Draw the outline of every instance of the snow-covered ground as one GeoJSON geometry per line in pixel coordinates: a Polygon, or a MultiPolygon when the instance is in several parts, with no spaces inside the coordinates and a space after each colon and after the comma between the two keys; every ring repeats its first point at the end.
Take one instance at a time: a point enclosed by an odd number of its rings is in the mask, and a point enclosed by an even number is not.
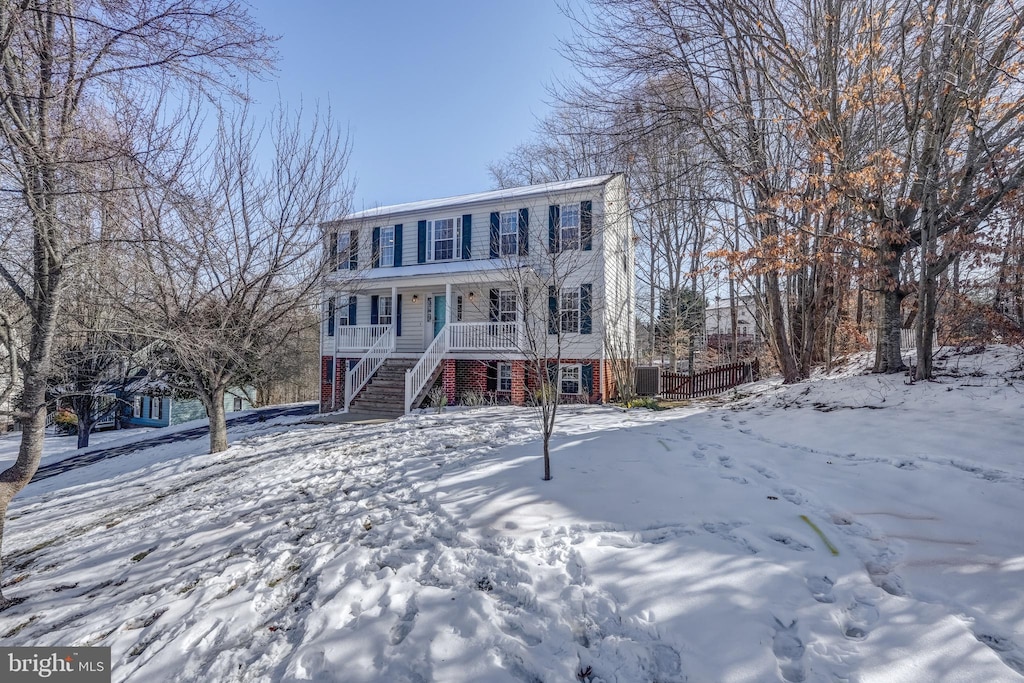
{"type": "Polygon", "coordinates": [[[224,454],[203,455],[204,440],[161,446],[31,484],[12,504],[5,543],[4,593],[28,600],[0,614],[0,645],[112,645],[115,681],[553,681],[758,683],[762,681],[991,682],[1024,681],[1024,358],[1003,347],[978,355],[951,356],[939,381],[909,385],[905,377],[862,375],[851,370],[790,388],[762,382],[746,397],[731,394],[687,408],[661,412],[595,407],[566,408],[553,444],[553,481],[544,482],[532,412],[499,408],[411,416],[386,425],[253,425],[224,454]]]}

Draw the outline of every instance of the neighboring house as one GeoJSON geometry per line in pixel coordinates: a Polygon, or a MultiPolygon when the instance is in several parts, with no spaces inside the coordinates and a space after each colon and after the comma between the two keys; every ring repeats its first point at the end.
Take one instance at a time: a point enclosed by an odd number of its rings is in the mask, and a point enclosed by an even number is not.
{"type": "MultiPolygon", "coordinates": [[[[207,415],[204,405],[197,399],[185,399],[157,393],[137,393],[122,396],[121,427],[164,427],[198,419],[205,419],[207,415]]],[[[253,408],[244,391],[236,389],[226,392],[224,404],[226,412],[235,412],[253,408]]]]}
{"type": "Polygon", "coordinates": [[[759,316],[756,296],[748,295],[737,296],[733,305],[727,298],[718,298],[705,309],[705,326],[708,346],[720,350],[730,350],[735,338],[740,350],[748,350],[758,343],[762,337],[758,325],[759,316]],[[733,326],[733,309],[735,305],[736,315],[735,336],[733,326]]]}
{"type": "Polygon", "coordinates": [[[609,364],[620,355],[615,349],[634,349],[634,266],[632,233],[624,175],[616,174],[364,210],[322,225],[331,271],[325,281],[321,338],[321,409],[400,414],[418,405],[432,386],[442,387],[449,403],[459,402],[470,393],[522,405],[539,384],[529,370],[553,345],[545,340],[557,336],[562,343],[558,368],[547,356],[548,374],[569,401],[604,401],[615,393],[609,364]]]}

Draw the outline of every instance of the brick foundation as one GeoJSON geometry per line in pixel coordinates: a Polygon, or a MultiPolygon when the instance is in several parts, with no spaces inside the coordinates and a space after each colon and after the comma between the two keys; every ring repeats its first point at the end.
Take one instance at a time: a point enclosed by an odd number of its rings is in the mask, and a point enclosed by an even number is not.
{"type": "Polygon", "coordinates": [[[334,403],[332,407],[331,383],[328,378],[328,364],[332,357],[322,356],[321,363],[320,412],[327,412],[344,409],[344,391],[345,377],[349,359],[345,358],[336,358],[334,370],[335,378],[334,387],[334,403]]]}

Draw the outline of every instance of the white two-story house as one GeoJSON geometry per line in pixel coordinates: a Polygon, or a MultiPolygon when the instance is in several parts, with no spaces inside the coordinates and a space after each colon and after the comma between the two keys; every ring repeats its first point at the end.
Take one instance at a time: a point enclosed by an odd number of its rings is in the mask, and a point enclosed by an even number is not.
{"type": "Polygon", "coordinates": [[[321,338],[321,409],[398,415],[417,407],[433,387],[435,399],[441,390],[450,405],[469,397],[519,404],[530,401],[540,385],[542,367],[565,401],[596,402],[609,399],[615,391],[611,363],[634,347],[634,265],[632,231],[624,175],[616,174],[396,205],[361,211],[322,225],[329,268],[325,281],[321,338]]]}

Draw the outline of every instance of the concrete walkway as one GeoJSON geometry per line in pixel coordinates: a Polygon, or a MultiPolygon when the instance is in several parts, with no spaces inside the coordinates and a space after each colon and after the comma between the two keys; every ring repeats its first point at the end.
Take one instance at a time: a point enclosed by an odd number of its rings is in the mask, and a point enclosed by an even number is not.
{"type": "Polygon", "coordinates": [[[320,414],[303,421],[304,423],[323,424],[379,424],[394,421],[398,417],[387,417],[355,413],[329,413],[325,414],[320,414]]]}

